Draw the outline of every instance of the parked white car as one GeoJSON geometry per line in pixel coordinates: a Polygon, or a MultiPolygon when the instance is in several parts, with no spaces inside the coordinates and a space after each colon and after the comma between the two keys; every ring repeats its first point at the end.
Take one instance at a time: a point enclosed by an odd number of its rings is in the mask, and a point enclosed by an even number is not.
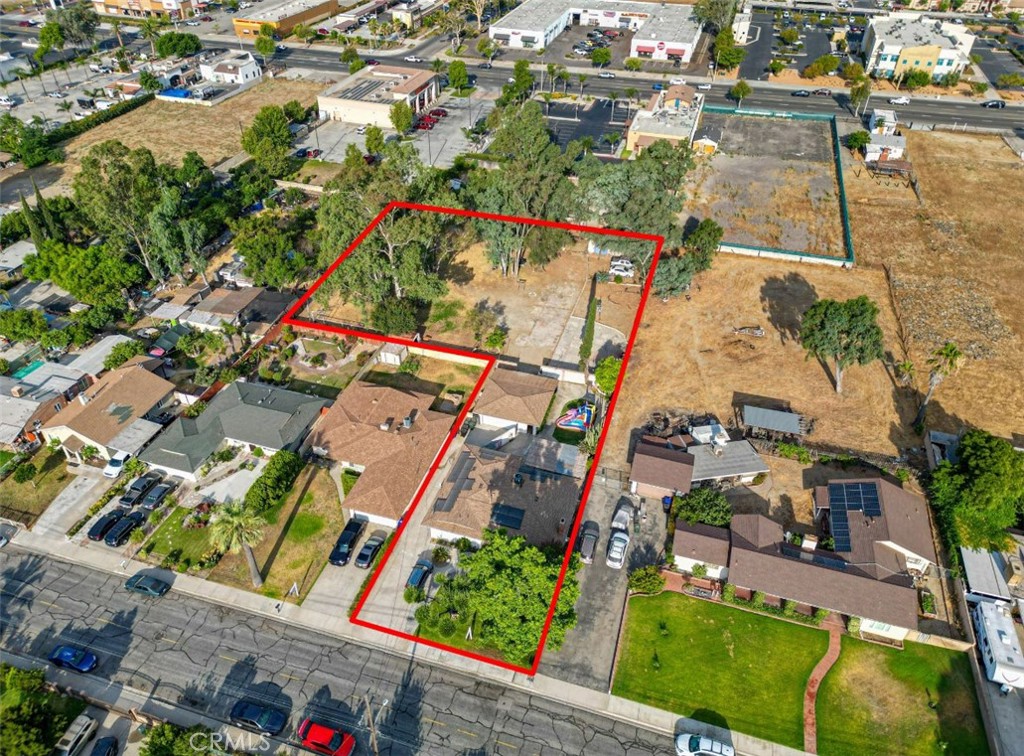
{"type": "Polygon", "coordinates": [[[424,62],[424,59],[413,55],[403,57],[405,62],[417,63],[424,62]]]}
{"type": "Polygon", "coordinates": [[[685,79],[681,77],[677,77],[670,79],[669,84],[672,85],[685,85],[686,83],[685,79]]]}
{"type": "Polygon", "coordinates": [[[888,99],[888,104],[893,105],[909,105],[911,101],[909,97],[905,96],[901,96],[897,97],[888,99]]]}
{"type": "Polygon", "coordinates": [[[709,91],[712,89],[712,85],[709,83],[702,83],[697,86],[698,91],[709,91]]]}
{"type": "Polygon", "coordinates": [[[710,738],[694,734],[683,733],[676,736],[675,744],[677,756],[735,756],[735,751],[732,746],[710,738]]]}
{"type": "Polygon", "coordinates": [[[611,72],[607,71],[601,71],[599,74],[599,78],[606,79],[615,79],[615,74],[611,72]]]}
{"type": "Polygon", "coordinates": [[[133,456],[129,453],[125,452],[117,452],[108,462],[103,471],[103,475],[108,478],[116,478],[120,476],[124,469],[125,463],[133,456]]]}

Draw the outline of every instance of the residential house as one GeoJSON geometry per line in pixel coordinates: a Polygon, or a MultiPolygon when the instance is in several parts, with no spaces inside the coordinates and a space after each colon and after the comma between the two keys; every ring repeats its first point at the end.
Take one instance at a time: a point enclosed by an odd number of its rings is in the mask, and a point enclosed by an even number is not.
{"type": "Polygon", "coordinates": [[[119,451],[135,455],[163,428],[155,419],[164,409],[173,395],[175,385],[151,372],[162,364],[162,360],[136,356],[121,367],[107,373],[94,384],[79,394],[75,400],[42,425],[42,432],[46,439],[59,441],[66,455],[74,461],[82,462],[81,451],[87,446],[95,447],[100,458],[108,459],[119,451]]]}
{"type": "Polygon", "coordinates": [[[903,158],[906,148],[906,138],[901,135],[890,135],[871,133],[869,142],[864,148],[864,156],[867,163],[899,160],[903,158]]]}
{"type": "Polygon", "coordinates": [[[134,341],[131,337],[119,334],[106,336],[76,356],[68,365],[72,369],[79,370],[94,379],[100,376],[105,371],[104,362],[116,346],[134,341]]]}
{"type": "Polygon", "coordinates": [[[1022,651],[1021,636],[1015,625],[1009,605],[989,602],[976,602],[969,608],[978,646],[988,679],[998,684],[1018,689],[1024,689],[1024,655],[1022,651]]]}
{"type": "Polygon", "coordinates": [[[692,87],[685,85],[670,85],[663,91],[653,93],[646,107],[636,110],[627,130],[625,148],[631,151],[634,157],[638,155],[646,148],[658,141],[667,141],[673,145],[692,143],[703,106],[703,96],[692,87]]]}
{"type": "Polygon", "coordinates": [[[232,261],[222,266],[217,270],[216,274],[219,280],[225,283],[230,284],[238,288],[253,287],[255,282],[248,276],[245,273],[246,264],[243,256],[237,254],[233,256],[232,261]]]}
{"type": "Polygon", "coordinates": [[[724,581],[728,579],[728,570],[730,546],[730,534],[729,530],[700,523],[688,524],[682,520],[677,520],[675,528],[672,553],[676,568],[687,573],[693,573],[694,569],[702,565],[708,578],[724,581]]]}
{"type": "Polygon", "coordinates": [[[452,456],[438,474],[441,484],[437,496],[422,522],[430,528],[431,539],[455,540],[463,536],[478,545],[482,544],[484,530],[502,529],[511,536],[522,536],[533,545],[564,544],[572,526],[572,521],[580,499],[580,485],[574,477],[540,470],[526,464],[521,456],[466,444],[457,454],[452,456]]]}
{"type": "Polygon", "coordinates": [[[687,441],[682,437],[664,439],[653,436],[644,436],[638,443],[635,449],[630,475],[630,492],[642,497],[653,497],[659,500],[687,494],[691,488],[694,460],[694,455],[687,453],[687,441]]]}
{"type": "Polygon", "coordinates": [[[926,71],[935,82],[947,75],[961,73],[970,63],[970,54],[975,36],[964,27],[930,18],[915,12],[897,12],[882,16],[874,16],[869,20],[861,46],[865,62],[865,71],[872,76],[900,80],[912,70],[926,71]]]}
{"type": "Polygon", "coordinates": [[[723,131],[721,127],[716,125],[702,125],[696,133],[691,146],[695,153],[709,156],[714,154],[718,149],[723,137],[723,131]]]}
{"type": "Polygon", "coordinates": [[[869,119],[868,124],[870,133],[879,135],[892,136],[896,134],[898,121],[898,117],[895,111],[890,109],[872,109],[869,115],[869,119]]]}
{"type": "Polygon", "coordinates": [[[162,301],[149,315],[154,318],[174,322],[185,315],[211,293],[211,289],[206,283],[199,282],[175,290],[170,298],[162,301]]]}
{"type": "Polygon", "coordinates": [[[200,63],[200,73],[203,79],[209,82],[221,84],[244,85],[256,82],[260,79],[262,72],[259,64],[251,53],[243,51],[231,51],[218,57],[200,63]]]}
{"type": "Polygon", "coordinates": [[[324,409],[331,403],[327,400],[271,386],[234,381],[216,394],[203,412],[194,418],[179,417],[138,456],[155,469],[193,481],[197,480],[202,465],[224,444],[261,450],[268,455],[281,450],[297,450],[324,409]]]}
{"type": "Polygon", "coordinates": [[[192,328],[203,330],[220,330],[225,322],[230,326],[243,326],[245,311],[252,306],[263,290],[260,286],[241,289],[221,288],[213,290],[187,312],[180,316],[180,321],[192,328]]]}
{"type": "MultiPolygon", "coordinates": [[[[746,439],[739,440],[717,440],[711,443],[690,445],[687,450],[693,457],[692,483],[721,482],[727,481],[744,484],[752,483],[760,475],[767,475],[769,468],[746,439]]],[[[692,436],[695,429],[691,429],[692,436]]]]}
{"type": "Polygon", "coordinates": [[[23,239],[9,245],[0,252],[0,282],[16,280],[22,278],[22,269],[25,259],[28,255],[36,253],[35,245],[29,239],[23,239]]]}
{"type": "Polygon", "coordinates": [[[342,503],[352,514],[374,523],[394,527],[404,514],[429,471],[452,428],[453,416],[429,409],[436,397],[428,393],[394,388],[356,380],[344,390],[314,428],[308,442],[314,453],[333,462],[336,470],[353,469],[361,475],[342,503]]]}
{"type": "Polygon", "coordinates": [[[90,384],[88,375],[72,367],[50,362],[41,362],[35,368],[17,378],[10,376],[0,376],[0,429],[0,442],[16,447],[25,444],[32,444],[40,440],[38,432],[42,425],[70,403],[80,391],[90,384]]]}
{"type": "Polygon", "coordinates": [[[495,368],[487,378],[471,410],[480,427],[506,431],[510,438],[520,433],[536,434],[543,425],[558,384],[555,378],[508,369],[495,368]]]}

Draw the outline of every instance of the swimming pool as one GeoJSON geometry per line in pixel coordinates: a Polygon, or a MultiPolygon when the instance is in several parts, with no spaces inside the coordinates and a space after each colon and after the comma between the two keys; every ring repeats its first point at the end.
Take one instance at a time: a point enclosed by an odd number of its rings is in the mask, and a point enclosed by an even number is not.
{"type": "Polygon", "coordinates": [[[44,364],[44,360],[39,359],[32,362],[16,371],[12,374],[12,378],[19,380],[23,379],[44,364]]]}

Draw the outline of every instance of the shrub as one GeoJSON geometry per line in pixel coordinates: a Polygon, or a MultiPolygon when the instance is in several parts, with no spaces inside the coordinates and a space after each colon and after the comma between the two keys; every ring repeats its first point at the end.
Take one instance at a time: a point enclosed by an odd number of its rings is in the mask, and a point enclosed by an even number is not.
{"type": "Polygon", "coordinates": [[[635,570],[629,575],[628,584],[629,590],[634,593],[643,594],[655,594],[659,593],[664,589],[665,583],[665,578],[661,575],[658,566],[650,565],[635,570]]]}
{"type": "Polygon", "coordinates": [[[761,472],[756,475],[753,480],[751,484],[755,486],[763,484],[767,477],[767,473],[761,472]]]}
{"type": "Polygon", "coordinates": [[[302,459],[295,453],[283,450],[277,452],[272,456],[262,474],[250,487],[245,496],[245,505],[250,511],[261,513],[273,507],[291,488],[304,466],[302,459]]]}
{"type": "Polygon", "coordinates": [[[450,560],[450,553],[447,547],[438,545],[440,546],[435,547],[432,553],[432,560],[435,564],[440,565],[447,564],[450,560]]]}
{"type": "Polygon", "coordinates": [[[184,415],[189,418],[196,418],[206,409],[207,405],[204,401],[197,401],[192,404],[187,406],[183,412],[184,415]]]}
{"type": "Polygon", "coordinates": [[[253,456],[257,458],[262,458],[265,453],[262,447],[257,447],[251,452],[253,456]]]}
{"type": "Polygon", "coordinates": [[[827,618],[830,613],[828,609],[823,608],[819,608],[815,609],[814,616],[814,622],[819,625],[827,618]]]}
{"type": "Polygon", "coordinates": [[[36,476],[38,470],[34,464],[26,462],[24,462],[15,469],[13,476],[16,483],[23,484],[29,482],[36,476]]]}
{"type": "Polygon", "coordinates": [[[860,630],[861,621],[859,617],[850,617],[847,623],[847,632],[852,635],[858,635],[860,630]]]}
{"type": "Polygon", "coordinates": [[[461,537],[456,541],[454,545],[456,549],[460,554],[469,552],[475,550],[472,543],[467,537],[461,537]]]}
{"type": "Polygon", "coordinates": [[[691,572],[694,577],[701,578],[706,577],[708,573],[708,569],[706,565],[702,563],[695,564],[691,572]]]}
{"type": "Polygon", "coordinates": [[[588,306],[588,310],[582,337],[579,349],[579,365],[581,370],[585,370],[588,364],[593,348],[598,301],[597,299],[591,299],[588,306]]]}
{"type": "Polygon", "coordinates": [[[438,623],[438,618],[432,609],[432,605],[422,604],[415,610],[414,615],[418,624],[428,629],[436,628],[438,623]]]}
{"type": "Polygon", "coordinates": [[[735,585],[726,583],[722,590],[722,596],[723,600],[729,602],[733,602],[736,600],[735,595],[735,585]]]}
{"type": "Polygon", "coordinates": [[[450,615],[445,615],[440,618],[437,627],[438,633],[443,637],[449,638],[454,635],[457,630],[457,625],[450,615]]]}
{"type": "Polygon", "coordinates": [[[764,592],[760,591],[756,591],[753,595],[752,602],[751,602],[754,607],[759,609],[763,607],[765,603],[766,596],[764,592]]]}
{"type": "Polygon", "coordinates": [[[422,367],[421,362],[417,357],[408,357],[402,362],[398,368],[399,372],[411,375],[416,375],[422,367]]]}
{"type": "Polygon", "coordinates": [[[810,464],[812,460],[810,451],[803,447],[797,444],[792,444],[781,442],[777,445],[777,450],[780,457],[796,460],[802,464],[810,464]]]}
{"type": "Polygon", "coordinates": [[[668,637],[670,633],[668,626],[666,621],[662,620],[659,623],[659,634],[663,637],[668,637]]]}
{"type": "Polygon", "coordinates": [[[792,600],[784,600],[783,610],[783,614],[785,617],[792,618],[797,616],[797,602],[792,600]]]}
{"type": "Polygon", "coordinates": [[[422,603],[426,598],[424,590],[422,588],[414,586],[407,586],[403,594],[403,599],[408,604],[415,604],[422,603]]]}
{"type": "Polygon", "coordinates": [[[372,327],[386,334],[410,333],[416,330],[417,324],[415,309],[408,300],[400,299],[387,299],[376,306],[371,314],[370,320],[372,327]]]}

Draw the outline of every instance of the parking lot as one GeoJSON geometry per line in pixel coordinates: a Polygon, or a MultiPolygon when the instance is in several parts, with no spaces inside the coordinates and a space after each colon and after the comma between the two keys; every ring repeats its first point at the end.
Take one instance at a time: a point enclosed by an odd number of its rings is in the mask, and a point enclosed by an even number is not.
{"type": "Polygon", "coordinates": [[[606,562],[611,520],[617,507],[624,503],[636,507],[639,500],[626,493],[617,479],[604,480],[598,471],[584,511],[581,531],[592,522],[600,529],[593,564],[584,565],[579,573],[581,596],[577,604],[578,624],[567,636],[562,648],[557,651],[547,650],[542,658],[539,673],[604,692],[609,690],[614,656],[625,600],[629,573],[642,566],[662,563],[666,533],[666,516],[657,502],[645,504],[645,516],[639,515],[631,537],[623,569],[612,569],[606,562]]]}
{"type": "MultiPolygon", "coordinates": [[[[768,78],[768,67],[772,60],[783,52],[783,47],[773,15],[765,13],[754,14],[751,30],[751,40],[745,48],[747,55],[740,67],[740,73],[743,78],[754,80],[768,78]]],[[[785,18],[780,28],[785,28],[784,24],[790,24],[800,32],[798,43],[802,48],[785,53],[785,57],[793,59],[786,67],[799,71],[821,56],[832,53],[831,34],[833,26],[833,17],[828,17],[823,23],[820,19],[820,14],[809,13],[799,21],[785,18]]],[[[844,23],[849,19],[842,17],[844,23]]]]}
{"type": "MultiPolygon", "coordinates": [[[[1017,60],[996,41],[988,38],[979,38],[972,49],[972,54],[979,55],[981,60],[978,66],[994,87],[1000,76],[1013,74],[1024,75],[1024,66],[1017,60]]],[[[1021,44],[1021,38],[1017,37],[1013,41],[1017,44],[1021,44]]],[[[1017,87],[1012,89],[1018,91],[1024,88],[1017,87]]]]}
{"type": "Polygon", "coordinates": [[[610,99],[602,98],[583,105],[577,110],[575,105],[568,103],[553,103],[548,113],[548,124],[558,145],[563,149],[572,141],[588,137],[593,140],[593,149],[596,154],[611,154],[611,145],[604,141],[605,136],[613,133],[622,135],[624,131],[624,120],[627,113],[627,107],[620,103],[615,107],[615,122],[611,120],[613,112],[610,99]]]}

